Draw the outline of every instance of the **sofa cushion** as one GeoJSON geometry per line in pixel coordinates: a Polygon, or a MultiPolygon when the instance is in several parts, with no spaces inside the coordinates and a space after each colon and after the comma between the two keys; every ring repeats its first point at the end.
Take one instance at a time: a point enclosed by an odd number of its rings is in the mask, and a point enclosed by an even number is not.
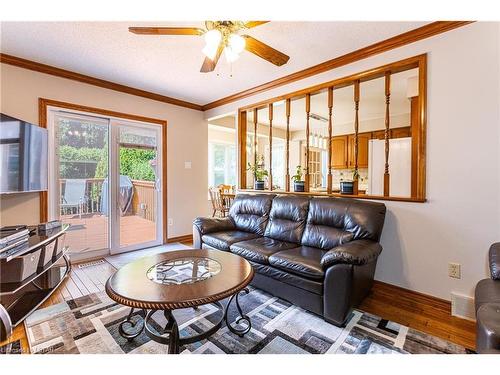
{"type": "Polygon", "coordinates": [[[350,200],[346,211],[344,229],[345,230],[353,234],[353,240],[364,239],[372,240],[379,242],[385,219],[386,209],[385,204],[376,202],[355,200],[350,200]]]}
{"type": "Polygon", "coordinates": [[[253,239],[246,241],[238,242],[230,246],[230,251],[247,259],[257,263],[265,264],[269,264],[269,256],[277,252],[295,247],[296,247],[296,244],[277,240],[267,237],[261,237],[259,238],[253,239]]]}
{"type": "Polygon", "coordinates": [[[310,201],[306,225],[301,243],[302,245],[320,248],[324,250],[328,250],[339,245],[350,241],[353,237],[353,233],[344,230],[345,219],[345,215],[347,208],[346,204],[343,199],[331,198],[313,198],[310,201]]]}
{"type": "Polygon", "coordinates": [[[303,233],[309,205],[309,198],[304,196],[284,195],[280,195],[273,198],[272,207],[269,216],[269,221],[265,232],[265,236],[278,240],[300,244],[301,238],[303,233]]]}
{"type": "Polygon", "coordinates": [[[324,279],[324,272],[321,263],[321,259],[326,252],[320,249],[306,246],[302,246],[278,252],[269,257],[269,262],[271,265],[291,273],[304,277],[312,279],[324,279]]]}
{"type": "Polygon", "coordinates": [[[268,221],[272,202],[274,195],[270,194],[257,194],[253,195],[247,194],[238,194],[235,198],[230,208],[229,215],[233,221],[236,229],[247,232],[263,235],[268,221]]]}
{"type": "Polygon", "coordinates": [[[299,276],[283,270],[281,270],[270,265],[261,264],[249,261],[253,267],[256,273],[266,276],[294,287],[299,288],[318,295],[323,295],[323,280],[315,280],[299,276]]]}
{"type": "Polygon", "coordinates": [[[500,303],[500,281],[496,280],[488,279],[483,279],[478,282],[475,288],[475,297],[474,299],[476,312],[482,304],[489,303],[500,303]]]}
{"type": "Polygon", "coordinates": [[[229,251],[231,245],[237,242],[241,241],[245,241],[259,236],[255,234],[242,231],[232,230],[234,231],[226,231],[218,232],[207,234],[202,236],[202,241],[212,247],[221,250],[229,251]]]}

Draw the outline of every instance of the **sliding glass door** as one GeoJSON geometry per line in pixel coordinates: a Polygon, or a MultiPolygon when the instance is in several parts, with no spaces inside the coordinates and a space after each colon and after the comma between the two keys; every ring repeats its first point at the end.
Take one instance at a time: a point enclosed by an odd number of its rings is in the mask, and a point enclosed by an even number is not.
{"type": "Polygon", "coordinates": [[[51,178],[49,193],[50,218],[60,220],[71,225],[65,239],[73,258],[80,259],[132,250],[161,244],[163,239],[162,226],[161,161],[161,125],[156,125],[95,116],[82,113],[71,113],[53,108],[49,113],[49,131],[51,135],[51,161],[49,171],[51,178]]]}
{"type": "Polygon", "coordinates": [[[162,169],[160,151],[161,128],[157,126],[140,125],[118,121],[112,125],[112,134],[115,139],[112,162],[116,166],[112,170],[118,185],[113,191],[117,198],[111,198],[116,205],[115,209],[116,215],[113,246],[111,248],[113,253],[127,251],[139,248],[153,246],[161,243],[162,236],[161,217],[162,208],[160,204],[161,200],[161,173],[162,169]]]}

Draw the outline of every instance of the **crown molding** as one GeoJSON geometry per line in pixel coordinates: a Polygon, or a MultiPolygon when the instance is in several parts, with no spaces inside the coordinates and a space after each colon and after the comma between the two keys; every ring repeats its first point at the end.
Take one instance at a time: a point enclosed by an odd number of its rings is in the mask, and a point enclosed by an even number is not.
{"type": "Polygon", "coordinates": [[[203,111],[211,109],[266,91],[318,74],[382,53],[421,40],[467,25],[475,21],[437,21],[418,28],[376,43],[305,69],[260,85],[254,87],[217,100],[202,106],[203,111]]]}
{"type": "Polygon", "coordinates": [[[3,63],[47,74],[80,82],[108,89],[133,95],[165,103],[192,109],[202,111],[202,106],[198,104],[193,103],[162,95],[120,84],[71,71],[14,56],[2,53],[0,53],[0,63],[3,63]]]}
{"type": "Polygon", "coordinates": [[[0,52],[0,62],[11,65],[84,83],[153,100],[200,111],[205,111],[263,92],[330,70],[409,44],[470,24],[475,21],[437,21],[418,28],[390,38],[302,70],[217,100],[203,105],[189,102],[155,93],[120,84],[67,70],[6,54],[0,52]]]}

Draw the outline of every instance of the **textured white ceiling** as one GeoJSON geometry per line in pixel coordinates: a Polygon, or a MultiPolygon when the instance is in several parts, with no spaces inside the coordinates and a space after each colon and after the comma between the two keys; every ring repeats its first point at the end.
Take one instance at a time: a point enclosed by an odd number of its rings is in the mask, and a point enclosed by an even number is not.
{"type": "Polygon", "coordinates": [[[239,60],[230,66],[222,56],[216,70],[211,73],[199,73],[204,57],[201,51],[204,45],[203,36],[149,36],[135,35],[128,32],[128,26],[192,26],[203,27],[203,22],[190,22],[156,22],[152,23],[124,22],[2,22],[0,51],[5,53],[141,89],[201,104],[207,103],[300,70],[421,26],[429,22],[281,22],[275,21],[247,30],[248,34],[289,55],[290,59],[286,65],[277,67],[244,50],[239,60]]]}

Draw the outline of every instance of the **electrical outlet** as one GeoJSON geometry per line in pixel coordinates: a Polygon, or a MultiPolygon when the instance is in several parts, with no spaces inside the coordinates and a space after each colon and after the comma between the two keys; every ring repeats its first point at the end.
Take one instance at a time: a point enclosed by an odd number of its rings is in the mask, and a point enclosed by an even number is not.
{"type": "Polygon", "coordinates": [[[172,218],[168,218],[168,226],[173,226],[173,219],[172,218]]]}
{"type": "Polygon", "coordinates": [[[457,263],[449,263],[448,266],[448,273],[449,277],[459,279],[461,278],[461,265],[457,263]]]}

